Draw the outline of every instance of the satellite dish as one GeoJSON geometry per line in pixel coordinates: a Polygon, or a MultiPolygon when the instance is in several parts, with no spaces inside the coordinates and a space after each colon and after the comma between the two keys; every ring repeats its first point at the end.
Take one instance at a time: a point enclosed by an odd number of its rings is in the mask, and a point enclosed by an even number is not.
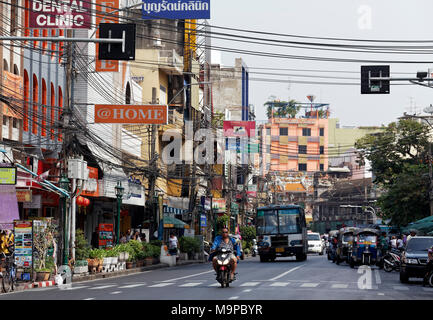
{"type": "Polygon", "coordinates": [[[426,113],[428,113],[433,114],[433,107],[431,104],[430,106],[424,109],[423,111],[426,113]]]}

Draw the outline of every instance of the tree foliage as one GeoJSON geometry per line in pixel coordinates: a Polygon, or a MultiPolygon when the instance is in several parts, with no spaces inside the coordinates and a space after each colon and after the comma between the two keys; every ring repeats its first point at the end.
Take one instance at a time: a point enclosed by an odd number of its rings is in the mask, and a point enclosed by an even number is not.
{"type": "Polygon", "coordinates": [[[272,119],[272,111],[274,116],[275,117],[285,117],[294,118],[299,111],[300,107],[295,100],[286,101],[282,101],[274,100],[273,101],[269,101],[264,104],[267,108],[267,115],[268,119],[272,119]]]}
{"type": "Polygon", "coordinates": [[[388,125],[384,132],[365,136],[357,141],[355,145],[358,151],[360,165],[365,165],[366,159],[370,161],[373,174],[375,178],[374,182],[384,189],[385,193],[380,196],[378,203],[381,209],[381,218],[390,219],[392,224],[403,225],[429,215],[428,190],[429,186],[428,169],[428,143],[429,127],[416,121],[404,119],[388,125]]]}

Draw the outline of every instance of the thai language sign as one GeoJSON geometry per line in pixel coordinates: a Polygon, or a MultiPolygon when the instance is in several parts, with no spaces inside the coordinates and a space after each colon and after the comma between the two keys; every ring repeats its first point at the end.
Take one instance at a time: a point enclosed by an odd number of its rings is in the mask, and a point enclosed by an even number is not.
{"type": "Polygon", "coordinates": [[[223,127],[224,131],[224,136],[229,137],[254,137],[255,135],[255,121],[224,121],[223,127]]]}
{"type": "Polygon", "coordinates": [[[33,238],[32,221],[19,221],[15,220],[14,223],[14,228],[15,262],[18,267],[24,267],[28,268],[32,267],[33,247],[33,238]]]}
{"type": "Polygon", "coordinates": [[[99,105],[95,105],[95,123],[110,123],[133,124],[168,124],[168,109],[167,105],[99,105]]]}
{"type": "Polygon", "coordinates": [[[63,0],[30,0],[29,28],[45,28],[78,29],[91,29],[91,1],[63,0]]]}
{"type": "Polygon", "coordinates": [[[143,0],[142,13],[143,19],[210,19],[210,0],[143,0]]]}

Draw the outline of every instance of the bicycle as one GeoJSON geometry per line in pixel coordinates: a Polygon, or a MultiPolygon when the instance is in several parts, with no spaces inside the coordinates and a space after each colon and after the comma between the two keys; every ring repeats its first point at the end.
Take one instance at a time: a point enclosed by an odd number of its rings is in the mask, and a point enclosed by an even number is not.
{"type": "Polygon", "coordinates": [[[2,272],[2,290],[5,294],[9,292],[14,291],[16,284],[17,280],[16,275],[16,267],[14,259],[14,255],[12,251],[11,253],[7,255],[4,253],[2,253],[2,259],[5,263],[5,272],[2,272]]]}

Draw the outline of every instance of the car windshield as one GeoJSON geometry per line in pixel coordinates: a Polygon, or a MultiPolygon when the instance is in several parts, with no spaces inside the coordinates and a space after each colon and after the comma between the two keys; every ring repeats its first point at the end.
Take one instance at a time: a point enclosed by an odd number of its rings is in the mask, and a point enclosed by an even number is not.
{"type": "Polygon", "coordinates": [[[429,248],[433,246],[433,237],[429,238],[412,238],[407,244],[407,252],[420,251],[428,251],[429,248]]]}
{"type": "Polygon", "coordinates": [[[365,234],[361,234],[358,236],[358,240],[360,243],[367,242],[375,243],[376,241],[376,237],[375,235],[365,234]]]}
{"type": "Polygon", "coordinates": [[[308,234],[308,240],[311,241],[319,241],[321,240],[319,235],[315,234],[308,234]]]}
{"type": "Polygon", "coordinates": [[[292,209],[270,210],[259,210],[257,214],[257,233],[260,234],[297,233],[301,233],[301,224],[300,220],[299,209],[292,209]]]}
{"type": "Polygon", "coordinates": [[[347,234],[343,236],[343,241],[345,242],[349,242],[353,241],[353,235],[349,234],[347,234]]]}

